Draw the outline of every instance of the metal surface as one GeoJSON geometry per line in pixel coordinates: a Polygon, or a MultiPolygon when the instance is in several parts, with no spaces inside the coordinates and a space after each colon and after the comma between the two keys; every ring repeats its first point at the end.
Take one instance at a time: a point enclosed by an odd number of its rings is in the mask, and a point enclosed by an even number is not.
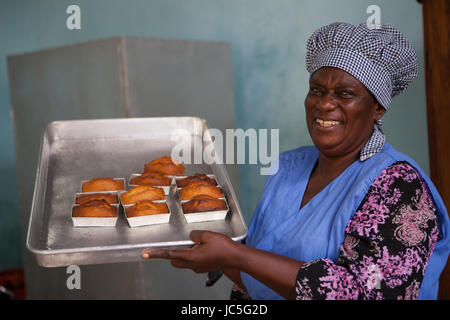
{"type": "MultiPolygon", "coordinates": [[[[197,229],[216,231],[227,235],[237,242],[246,236],[247,229],[241,213],[238,202],[224,165],[220,164],[186,164],[186,174],[203,173],[214,174],[228,201],[230,213],[225,220],[188,224],[180,214],[173,214],[168,225],[154,225],[137,228],[129,228],[124,218],[119,218],[115,228],[74,228],[69,214],[73,201],[73,196],[78,190],[80,181],[99,176],[128,176],[133,172],[137,172],[144,164],[153,159],[165,155],[170,155],[172,148],[177,142],[171,140],[172,132],[177,129],[187,129],[191,134],[193,152],[212,141],[202,141],[203,134],[208,127],[205,120],[191,117],[151,118],[62,121],[53,122],[48,125],[43,136],[40,157],[27,237],[27,248],[35,254],[39,265],[48,267],[133,261],[139,261],[143,250],[154,247],[187,247],[194,244],[189,238],[190,231],[197,229]]],[[[175,186],[169,192],[176,192],[175,186]]]]}

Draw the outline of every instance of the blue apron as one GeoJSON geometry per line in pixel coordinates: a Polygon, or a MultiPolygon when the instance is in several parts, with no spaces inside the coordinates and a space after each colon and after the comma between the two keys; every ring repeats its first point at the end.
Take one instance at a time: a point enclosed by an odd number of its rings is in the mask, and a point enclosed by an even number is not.
{"type": "MultiPolygon", "coordinates": [[[[437,299],[439,277],[446,263],[450,250],[450,223],[446,208],[435,186],[414,160],[394,149],[389,143],[385,143],[383,150],[365,161],[356,161],[322,190],[300,209],[301,202],[311,173],[318,159],[318,150],[314,147],[303,147],[282,153],[279,158],[279,170],[275,175],[269,176],[249,227],[246,244],[252,247],[276,253],[305,262],[317,259],[326,258],[336,262],[339,254],[339,249],[345,238],[344,230],[361,203],[373,182],[385,168],[399,161],[407,161],[419,171],[431,191],[437,211],[442,239],[437,243],[427,266],[418,299],[437,299]]],[[[241,272],[242,280],[252,299],[283,299],[278,294],[247,274],[241,272]]]]}

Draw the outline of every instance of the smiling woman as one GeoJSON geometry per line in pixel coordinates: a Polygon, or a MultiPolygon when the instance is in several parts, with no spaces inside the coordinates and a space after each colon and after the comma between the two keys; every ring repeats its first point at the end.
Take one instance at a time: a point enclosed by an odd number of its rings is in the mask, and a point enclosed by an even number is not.
{"type": "Polygon", "coordinates": [[[346,153],[357,153],[372,134],[373,123],[381,118],[385,111],[377,102],[372,95],[361,82],[343,70],[332,67],[323,67],[312,74],[310,78],[310,89],[305,100],[306,116],[308,128],[314,144],[324,150],[330,155],[341,156],[346,153]]]}
{"type": "Polygon", "coordinates": [[[364,24],[357,26],[341,23],[335,23],[319,29],[308,40],[306,62],[310,77],[310,89],[305,100],[307,125],[315,146],[303,147],[282,153],[277,164],[279,169],[276,174],[269,176],[249,228],[246,244],[235,243],[225,235],[204,231],[192,231],[191,238],[196,245],[186,250],[168,250],[158,249],[144,253],[143,258],[169,258],[173,266],[201,272],[221,269],[238,286],[234,288],[254,299],[437,299],[438,279],[446,263],[450,250],[450,223],[445,205],[434,185],[414,160],[396,150],[387,142],[381,128],[381,118],[390,105],[391,98],[403,91],[416,76],[418,67],[415,53],[408,41],[400,32],[389,26],[382,26],[378,29],[370,29],[364,24]]]}

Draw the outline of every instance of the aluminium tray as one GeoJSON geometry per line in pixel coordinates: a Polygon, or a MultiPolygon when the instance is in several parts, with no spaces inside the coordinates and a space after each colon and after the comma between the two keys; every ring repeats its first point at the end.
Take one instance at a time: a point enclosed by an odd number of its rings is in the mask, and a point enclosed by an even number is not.
{"type": "Polygon", "coordinates": [[[50,122],[44,131],[43,135],[27,236],[27,247],[35,256],[39,265],[45,267],[140,261],[142,252],[147,249],[156,247],[171,248],[186,248],[194,244],[189,238],[189,233],[195,229],[215,231],[229,236],[235,241],[242,241],[247,236],[247,227],[244,220],[231,182],[223,164],[186,164],[186,176],[198,173],[214,174],[224,193],[230,210],[224,220],[201,222],[188,224],[182,215],[181,207],[176,196],[176,184],[170,187],[167,203],[171,212],[169,223],[132,228],[128,226],[123,210],[119,210],[119,217],[115,227],[89,228],[75,228],[72,223],[71,212],[75,194],[79,191],[80,181],[102,176],[120,176],[129,177],[131,173],[141,171],[145,163],[155,158],[170,154],[173,146],[180,142],[171,140],[173,132],[178,129],[186,129],[190,135],[190,145],[192,156],[197,151],[193,150],[213,142],[209,139],[202,140],[203,134],[209,127],[204,119],[193,117],[169,117],[167,118],[138,118],[62,121],[50,122]]]}

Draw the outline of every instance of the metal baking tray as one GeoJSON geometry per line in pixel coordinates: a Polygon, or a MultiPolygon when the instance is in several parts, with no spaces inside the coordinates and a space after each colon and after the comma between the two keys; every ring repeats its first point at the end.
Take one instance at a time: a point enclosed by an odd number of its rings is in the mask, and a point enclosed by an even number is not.
{"type": "Polygon", "coordinates": [[[228,201],[230,211],[224,220],[211,221],[187,224],[182,214],[181,207],[177,201],[175,183],[170,188],[167,203],[171,212],[170,223],[130,228],[123,213],[119,215],[115,228],[74,228],[72,221],[71,212],[74,196],[79,190],[80,181],[100,176],[127,177],[134,172],[139,172],[144,164],[155,158],[171,154],[172,148],[180,142],[172,139],[173,132],[179,129],[187,130],[192,155],[213,142],[208,134],[202,139],[203,135],[209,127],[204,119],[193,117],[172,117],[170,118],[141,118],[59,121],[49,123],[43,133],[27,236],[26,246],[35,256],[39,265],[45,267],[140,261],[142,252],[150,248],[186,248],[194,244],[189,238],[190,231],[198,229],[214,231],[227,235],[235,241],[242,241],[247,236],[247,227],[244,220],[231,182],[223,164],[186,164],[186,176],[198,173],[214,174],[228,201]]]}

